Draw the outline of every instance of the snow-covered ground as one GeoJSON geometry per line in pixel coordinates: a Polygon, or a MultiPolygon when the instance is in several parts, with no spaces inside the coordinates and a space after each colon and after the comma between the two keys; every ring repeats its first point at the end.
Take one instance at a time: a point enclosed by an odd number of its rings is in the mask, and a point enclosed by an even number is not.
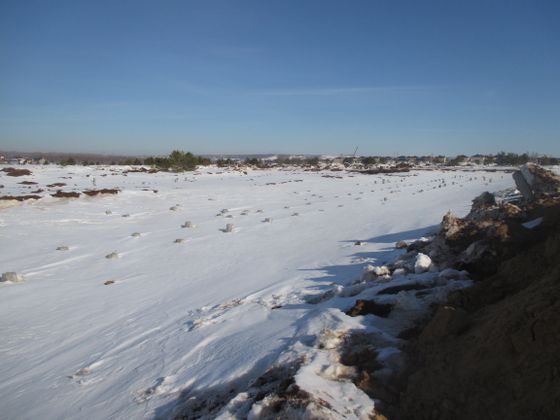
{"type": "MultiPolygon", "coordinates": [[[[0,171],[0,195],[22,195],[43,188],[44,199],[0,209],[0,272],[19,272],[25,277],[22,283],[0,282],[0,419],[120,418],[148,418],[169,415],[179,396],[214,396],[225,418],[234,409],[258,416],[263,403],[253,404],[244,393],[250,383],[279,360],[306,357],[296,376],[298,386],[342,409],[352,408],[349,417],[365,416],[374,404],[350,382],[335,379],[329,342],[337,340],[337,332],[352,328],[374,329],[384,334],[395,328],[399,311],[387,319],[370,316],[352,318],[344,314],[362,290],[365,295],[380,287],[350,289],[368,264],[379,265],[396,257],[395,241],[415,239],[430,233],[449,209],[462,216],[468,212],[472,198],[482,192],[512,187],[511,174],[499,172],[414,172],[389,176],[373,176],[335,172],[304,172],[300,170],[237,172],[208,168],[196,173],[123,173],[124,168],[29,166],[34,175],[13,178],[0,171]],[[96,188],[120,188],[120,194],[66,199],[49,197],[56,189],[81,191],[96,188]],[[236,227],[230,234],[223,231],[230,222],[236,227]],[[67,186],[46,188],[61,181],[67,186]],[[196,226],[181,228],[187,220],[196,226]],[[118,258],[105,258],[115,252],[118,258]],[[38,184],[23,185],[22,180],[38,184]]],[[[402,293],[391,297],[405,302],[408,295],[402,293]]],[[[387,357],[395,350],[388,344],[387,357]]]]}

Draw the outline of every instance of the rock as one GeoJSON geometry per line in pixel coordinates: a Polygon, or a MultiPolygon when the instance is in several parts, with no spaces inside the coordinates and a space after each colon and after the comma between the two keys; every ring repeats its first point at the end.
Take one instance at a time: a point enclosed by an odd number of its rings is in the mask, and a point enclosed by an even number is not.
{"type": "Polygon", "coordinates": [[[120,258],[119,254],[117,252],[113,252],[105,256],[106,259],[116,259],[120,258]]]}
{"type": "Polygon", "coordinates": [[[526,201],[531,202],[537,197],[538,198],[545,196],[555,196],[559,194],[560,190],[560,177],[549,171],[535,164],[529,163],[522,166],[519,171],[514,172],[513,177],[516,184],[517,188],[521,193],[526,201]]]}
{"type": "Polygon", "coordinates": [[[441,223],[442,228],[442,232],[443,232],[446,239],[450,238],[461,231],[461,226],[460,219],[455,216],[451,211],[450,211],[445,214],[441,223]]]}
{"type": "Polygon", "coordinates": [[[234,224],[227,224],[224,230],[224,232],[229,233],[234,232],[234,228],[235,230],[234,224]]]}
{"type": "Polygon", "coordinates": [[[423,249],[428,245],[430,244],[430,240],[427,238],[422,237],[408,245],[407,249],[410,251],[419,251],[423,249]]]}
{"type": "Polygon", "coordinates": [[[104,284],[105,285],[110,285],[116,283],[112,280],[107,280],[109,281],[105,281],[104,284]]]}
{"type": "Polygon", "coordinates": [[[131,234],[131,236],[136,238],[141,236],[141,233],[137,232],[135,232],[131,234]]]}
{"type": "Polygon", "coordinates": [[[488,192],[484,192],[481,194],[472,201],[472,208],[482,208],[494,206],[496,205],[496,200],[494,195],[488,192]]]}
{"type": "Polygon", "coordinates": [[[180,226],[183,228],[194,228],[195,226],[191,221],[187,221],[182,225],[180,226]]]}
{"type": "Polygon", "coordinates": [[[2,282],[9,282],[16,283],[23,282],[24,280],[24,276],[15,272],[6,272],[2,274],[1,279],[2,282]]]}
{"type": "Polygon", "coordinates": [[[111,215],[112,213],[112,211],[110,210],[106,210],[105,213],[107,215],[111,215]]]}
{"type": "Polygon", "coordinates": [[[373,267],[373,271],[377,276],[381,276],[390,275],[390,271],[388,267],[386,266],[375,266],[373,267]]]}
{"type": "Polygon", "coordinates": [[[272,219],[270,218],[265,218],[263,221],[263,223],[271,223],[272,221],[272,219]]]}
{"type": "Polygon", "coordinates": [[[174,243],[181,244],[186,242],[187,241],[183,238],[177,238],[179,239],[175,239],[174,242],[174,243]]]}
{"type": "Polygon", "coordinates": [[[408,243],[405,241],[401,240],[397,242],[396,241],[395,248],[398,249],[406,249],[408,247],[408,243]]]}
{"type": "Polygon", "coordinates": [[[379,277],[388,276],[390,280],[390,269],[386,266],[377,266],[367,265],[363,270],[362,277],[362,281],[366,281],[373,280],[377,279],[379,277]]]}
{"type": "Polygon", "coordinates": [[[428,271],[432,263],[432,262],[431,258],[427,255],[420,253],[416,256],[416,260],[414,266],[414,272],[417,274],[422,273],[428,271]]]}
{"type": "Polygon", "coordinates": [[[408,271],[409,272],[413,272],[414,270],[414,265],[418,252],[416,251],[410,251],[400,256],[398,260],[393,264],[396,269],[402,268],[408,271]]]}
{"type": "Polygon", "coordinates": [[[535,195],[539,197],[544,195],[555,196],[560,192],[560,177],[552,172],[534,164],[529,163],[521,167],[520,171],[521,171],[528,184],[530,185],[535,195]]]}
{"type": "Polygon", "coordinates": [[[60,246],[55,249],[58,251],[68,251],[69,249],[69,247],[67,246],[60,246]]]}
{"type": "Polygon", "coordinates": [[[521,171],[517,171],[512,174],[515,183],[517,188],[523,196],[525,200],[530,201],[534,200],[534,196],[531,188],[521,171]]]}

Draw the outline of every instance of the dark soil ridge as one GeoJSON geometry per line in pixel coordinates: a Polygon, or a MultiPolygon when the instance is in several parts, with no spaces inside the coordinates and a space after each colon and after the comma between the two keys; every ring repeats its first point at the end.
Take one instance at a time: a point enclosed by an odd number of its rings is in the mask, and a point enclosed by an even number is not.
{"type": "Polygon", "coordinates": [[[361,375],[356,385],[380,402],[379,407],[387,418],[400,420],[523,419],[556,419],[560,410],[560,195],[557,191],[560,184],[558,177],[548,179],[536,172],[539,180],[547,181],[546,187],[534,183],[531,200],[523,199],[514,204],[495,202],[492,194],[484,194],[474,200],[472,212],[462,220],[448,214],[444,219],[441,231],[431,243],[413,244],[410,248],[433,255],[435,260],[447,261],[456,268],[467,268],[477,281],[474,286],[451,293],[446,304],[434,307],[431,317],[405,334],[405,368],[382,381],[372,379],[377,367],[361,363],[355,364],[361,375]],[[522,224],[542,217],[541,224],[529,230],[522,224]]]}
{"type": "Polygon", "coordinates": [[[27,169],[19,169],[11,167],[7,167],[9,168],[3,168],[1,171],[6,173],[7,176],[17,177],[22,176],[32,175],[31,171],[27,169]]]}
{"type": "Polygon", "coordinates": [[[87,190],[80,192],[73,191],[69,192],[65,192],[59,189],[55,194],[51,194],[52,197],[59,198],[79,198],[82,193],[87,196],[91,197],[99,195],[108,194],[117,194],[121,191],[118,189],[100,189],[96,190],[87,190]]]}
{"type": "Polygon", "coordinates": [[[101,194],[117,194],[121,191],[118,189],[110,189],[104,188],[106,189],[91,190],[87,190],[83,191],[84,194],[88,196],[95,196],[101,194]]]}
{"type": "Polygon", "coordinates": [[[33,194],[33,195],[12,196],[6,195],[8,196],[0,196],[0,200],[4,201],[8,201],[13,200],[23,202],[21,201],[32,200],[37,200],[43,198],[39,195],[38,195],[33,194]]]}
{"type": "Polygon", "coordinates": [[[560,409],[560,203],[547,209],[549,213],[533,237],[518,246],[512,257],[500,262],[495,273],[483,278],[474,287],[452,293],[448,298],[448,304],[436,309],[433,316],[409,345],[409,368],[400,379],[400,391],[394,414],[395,419],[471,419],[475,418],[494,419],[556,419],[560,409]]]}

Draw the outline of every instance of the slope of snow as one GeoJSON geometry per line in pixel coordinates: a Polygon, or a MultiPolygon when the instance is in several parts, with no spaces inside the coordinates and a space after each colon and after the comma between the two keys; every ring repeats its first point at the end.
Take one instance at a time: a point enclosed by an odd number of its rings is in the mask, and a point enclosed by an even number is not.
{"type": "MultiPolygon", "coordinates": [[[[494,191],[513,186],[510,175],[501,173],[417,172],[395,176],[374,176],[334,173],[341,178],[326,178],[322,172],[280,171],[230,172],[214,169],[185,174],[157,173],[124,173],[122,168],[30,167],[34,175],[15,178],[0,175],[1,195],[23,195],[42,187],[45,198],[0,210],[0,272],[16,272],[24,275],[24,283],[0,283],[0,417],[25,419],[94,418],[147,418],[168,413],[181,393],[229,389],[231,399],[277,360],[347,316],[333,306],[352,299],[339,294],[331,303],[312,304],[326,292],[359,278],[363,267],[371,263],[379,265],[396,255],[392,245],[398,240],[411,240],[430,233],[448,209],[462,215],[469,211],[471,198],[486,190],[494,191]],[[59,200],[46,194],[60,189],[81,191],[94,188],[120,188],[120,194],[59,200]],[[236,225],[233,233],[223,233],[227,223],[236,225]],[[193,228],[180,228],[187,220],[197,225],[193,228]],[[46,188],[59,181],[67,186],[46,188]],[[38,183],[28,186],[19,183],[26,180],[38,183]],[[115,251],[119,258],[104,258],[115,251]]],[[[304,373],[325,361],[325,355],[316,352],[296,378],[301,387],[313,388],[320,381],[304,373]]]]}

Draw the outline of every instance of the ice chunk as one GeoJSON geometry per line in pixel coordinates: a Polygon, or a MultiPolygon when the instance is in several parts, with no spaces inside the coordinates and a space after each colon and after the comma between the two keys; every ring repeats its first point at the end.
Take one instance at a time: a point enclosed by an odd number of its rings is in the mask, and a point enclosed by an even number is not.
{"type": "Polygon", "coordinates": [[[416,274],[422,273],[428,271],[432,263],[432,261],[430,257],[429,256],[422,253],[419,253],[416,258],[416,260],[414,266],[414,270],[416,274]]]}

